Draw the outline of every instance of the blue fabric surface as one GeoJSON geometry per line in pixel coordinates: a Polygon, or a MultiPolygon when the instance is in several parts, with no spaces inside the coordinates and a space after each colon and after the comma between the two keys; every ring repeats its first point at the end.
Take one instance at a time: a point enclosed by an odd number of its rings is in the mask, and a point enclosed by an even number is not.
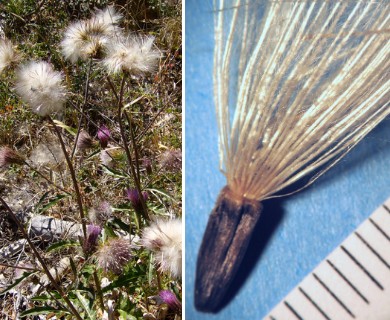
{"type": "Polygon", "coordinates": [[[213,65],[213,11],[211,3],[192,0],[186,0],[186,100],[185,136],[186,230],[186,309],[185,314],[187,320],[207,319],[260,319],[264,316],[329,253],[375,209],[390,196],[390,184],[388,176],[390,164],[390,118],[384,121],[335,167],[308,188],[294,195],[276,200],[267,201],[260,223],[250,247],[228,303],[218,314],[208,314],[197,312],[193,304],[195,268],[199,248],[207,222],[208,216],[213,207],[219,192],[225,183],[225,178],[219,170],[218,140],[213,97],[212,69],[213,65]]]}

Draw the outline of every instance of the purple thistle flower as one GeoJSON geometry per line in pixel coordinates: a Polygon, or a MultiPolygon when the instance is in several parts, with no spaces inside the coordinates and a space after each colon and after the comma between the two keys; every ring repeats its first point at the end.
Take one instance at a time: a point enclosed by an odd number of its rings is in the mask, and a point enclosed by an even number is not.
{"type": "Polygon", "coordinates": [[[0,167],[1,167],[13,164],[22,164],[24,163],[24,159],[22,156],[12,149],[6,146],[5,146],[1,148],[0,149],[0,167]]]}
{"type": "Polygon", "coordinates": [[[163,302],[163,303],[167,304],[169,308],[178,313],[182,312],[181,311],[181,308],[182,306],[180,302],[172,291],[168,290],[163,290],[159,292],[159,296],[163,302]]]}
{"type": "Polygon", "coordinates": [[[87,238],[88,239],[84,240],[84,252],[89,253],[93,252],[95,249],[97,245],[97,240],[100,234],[102,229],[100,226],[92,224],[87,226],[87,238]]]}
{"type": "MultiPolygon", "coordinates": [[[[142,202],[137,189],[134,189],[130,188],[126,190],[127,197],[130,201],[132,205],[132,206],[137,213],[143,213],[143,209],[142,202]]],[[[142,191],[144,192],[141,192],[143,199],[146,202],[148,198],[148,194],[146,191],[142,191]]]]}
{"type": "Polygon", "coordinates": [[[106,148],[108,144],[109,138],[111,137],[111,133],[109,129],[104,125],[103,125],[98,129],[97,136],[100,142],[102,148],[106,148]]]}

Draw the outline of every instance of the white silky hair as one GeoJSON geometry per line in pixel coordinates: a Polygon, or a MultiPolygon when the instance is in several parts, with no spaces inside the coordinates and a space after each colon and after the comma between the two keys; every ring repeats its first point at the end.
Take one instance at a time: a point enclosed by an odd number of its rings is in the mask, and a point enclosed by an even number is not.
{"type": "Polygon", "coordinates": [[[390,5],[385,1],[291,1],[215,0],[215,12],[214,93],[219,128],[221,169],[225,173],[228,185],[233,192],[248,199],[262,200],[278,196],[278,192],[310,173],[313,175],[307,185],[311,183],[336,163],[369,132],[390,113],[389,99],[390,95],[390,40],[390,5]]]}

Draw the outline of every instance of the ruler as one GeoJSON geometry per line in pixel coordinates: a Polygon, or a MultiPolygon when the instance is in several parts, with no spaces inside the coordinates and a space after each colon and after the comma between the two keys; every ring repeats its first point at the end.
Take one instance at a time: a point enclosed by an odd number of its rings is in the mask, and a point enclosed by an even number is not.
{"type": "Polygon", "coordinates": [[[347,320],[351,319],[372,320],[390,320],[390,198],[381,207],[376,210],[327,257],[264,318],[268,320],[347,320]]]}

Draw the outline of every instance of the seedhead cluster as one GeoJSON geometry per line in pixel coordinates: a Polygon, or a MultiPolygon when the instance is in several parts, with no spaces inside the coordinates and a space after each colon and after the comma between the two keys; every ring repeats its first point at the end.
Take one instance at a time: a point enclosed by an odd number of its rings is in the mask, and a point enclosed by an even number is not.
{"type": "MultiPolygon", "coordinates": [[[[161,30],[164,26],[164,17],[150,24],[148,14],[142,16],[144,27],[139,31],[140,22],[131,20],[139,14],[131,11],[133,5],[116,6],[113,0],[108,7],[99,9],[91,8],[88,15],[76,11],[69,20],[69,2],[55,2],[59,9],[54,11],[52,2],[23,2],[19,5],[29,7],[27,11],[17,11],[25,25],[5,34],[8,38],[0,38],[0,105],[6,105],[8,109],[1,109],[0,126],[10,128],[8,133],[0,129],[0,182],[7,178],[7,187],[0,186],[0,211],[8,216],[20,230],[16,237],[24,236],[21,256],[7,259],[7,266],[15,258],[15,265],[29,268],[34,272],[17,274],[29,280],[20,282],[18,290],[14,290],[11,276],[4,281],[0,279],[1,308],[7,309],[13,318],[28,317],[33,314],[43,316],[52,313],[62,319],[118,319],[122,317],[143,318],[144,314],[155,319],[181,317],[181,271],[181,225],[174,224],[175,234],[159,235],[164,245],[156,251],[142,245],[141,237],[153,221],[156,229],[160,223],[164,229],[172,217],[179,218],[181,214],[181,166],[174,171],[161,163],[159,156],[166,149],[180,149],[181,121],[170,121],[163,125],[156,124],[166,117],[180,119],[180,47],[173,48],[163,40],[161,30]],[[173,293],[163,295],[163,304],[171,312],[162,318],[159,314],[160,305],[149,305],[146,297],[157,297],[161,290],[173,293]],[[26,193],[28,208],[16,207],[15,186],[26,193]],[[30,240],[33,235],[26,227],[25,222],[33,225],[35,241],[30,240]],[[33,301],[34,296],[45,296],[42,302],[33,301]],[[17,31],[30,29],[32,34],[18,34],[17,31]],[[143,159],[149,159],[149,164],[145,170],[143,159]],[[40,241],[43,237],[39,232],[44,233],[47,242],[40,241]],[[24,132],[22,137],[17,136],[16,132],[24,132]]],[[[172,18],[180,21],[179,7],[171,7],[172,18]]],[[[14,21],[12,12],[6,12],[9,21],[14,21]]],[[[4,9],[11,10],[12,6],[5,5],[4,9]]],[[[0,33],[4,27],[0,19],[0,33]]],[[[92,2],[81,1],[88,6],[92,2]]]]}

